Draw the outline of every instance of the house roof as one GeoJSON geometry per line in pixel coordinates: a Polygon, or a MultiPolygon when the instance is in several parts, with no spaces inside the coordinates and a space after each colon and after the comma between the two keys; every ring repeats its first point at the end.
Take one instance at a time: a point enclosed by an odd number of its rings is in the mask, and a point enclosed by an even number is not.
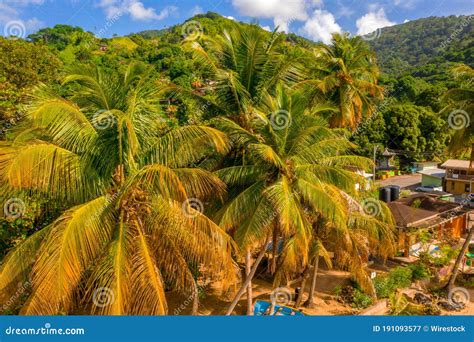
{"type": "Polygon", "coordinates": [[[470,165],[470,161],[466,160],[449,159],[439,167],[445,169],[449,168],[458,169],[464,169],[468,170],[470,165]]]}
{"type": "Polygon", "coordinates": [[[441,178],[445,177],[446,173],[447,172],[443,169],[435,168],[429,168],[431,169],[426,169],[418,171],[417,172],[417,173],[434,177],[441,178]]]}
{"type": "Polygon", "coordinates": [[[434,219],[444,217],[446,213],[454,210],[460,208],[460,205],[456,203],[439,200],[436,195],[420,194],[416,194],[410,196],[399,199],[399,200],[388,203],[389,208],[390,208],[398,226],[401,227],[417,227],[426,226],[427,223],[437,221],[434,219]]]}

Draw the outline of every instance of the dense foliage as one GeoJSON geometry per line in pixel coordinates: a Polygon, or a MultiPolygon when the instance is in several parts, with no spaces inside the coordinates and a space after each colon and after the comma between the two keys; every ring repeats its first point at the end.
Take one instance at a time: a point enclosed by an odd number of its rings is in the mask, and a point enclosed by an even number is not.
{"type": "MultiPolygon", "coordinates": [[[[333,251],[336,266],[349,270],[363,291],[373,297],[377,292],[364,267],[370,254],[384,258],[395,251],[390,211],[364,190],[365,181],[357,171],[371,169],[370,153],[374,145],[400,151],[401,163],[444,156],[451,136],[442,111],[458,105],[471,112],[470,92],[463,80],[436,84],[411,74],[400,78],[380,74],[376,57],[362,38],[336,33],[330,45],[315,44],[297,36],[265,31],[257,25],[237,23],[210,12],[166,30],[150,31],[125,37],[101,38],[79,28],[61,25],[41,30],[24,41],[1,39],[0,88],[0,107],[3,127],[9,130],[0,145],[0,188],[3,204],[8,198],[26,202],[27,212],[0,219],[6,241],[2,246],[3,261],[0,276],[0,300],[13,292],[19,280],[32,282],[22,313],[45,314],[93,312],[105,314],[165,314],[167,310],[166,292],[171,289],[193,297],[193,313],[197,313],[198,276],[206,276],[225,285],[236,284],[236,263],[257,256],[227,313],[231,313],[244,290],[248,288],[271,239],[273,244],[270,272],[277,286],[312,269],[316,275],[320,255],[331,265],[328,250],[333,251]],[[112,306],[91,307],[96,288],[109,288],[117,297],[112,306]],[[368,199],[376,208],[375,213],[367,213],[363,205],[368,199]],[[281,253],[276,247],[282,241],[281,253]]],[[[371,301],[360,292],[360,307],[371,301]]],[[[460,130],[461,140],[472,131],[460,130]]]]}

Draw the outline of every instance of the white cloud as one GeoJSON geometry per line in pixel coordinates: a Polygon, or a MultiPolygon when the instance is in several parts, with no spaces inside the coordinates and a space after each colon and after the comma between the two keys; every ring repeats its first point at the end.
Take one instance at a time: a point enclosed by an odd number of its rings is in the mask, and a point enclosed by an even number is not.
{"type": "Polygon", "coordinates": [[[295,20],[304,21],[308,18],[307,12],[308,6],[315,6],[316,4],[320,7],[321,1],[313,1],[309,2],[304,0],[232,0],[233,6],[243,15],[256,18],[272,18],[275,26],[279,26],[279,30],[282,31],[288,32],[290,23],[295,20]]]}
{"type": "Polygon", "coordinates": [[[396,23],[389,20],[386,16],[385,12],[383,8],[380,8],[376,11],[370,12],[361,17],[356,21],[356,25],[358,29],[357,34],[360,35],[365,35],[375,31],[380,28],[391,26],[395,25],[396,23]]]}
{"type": "Polygon", "coordinates": [[[158,13],[156,11],[153,7],[146,7],[141,1],[137,0],[100,0],[97,4],[97,6],[103,9],[108,19],[112,19],[113,17],[122,15],[127,14],[134,20],[141,21],[160,20],[164,19],[174,12],[177,11],[177,7],[173,6],[168,6],[166,7],[158,13]]]}
{"type": "Polygon", "coordinates": [[[10,24],[17,25],[18,21],[24,28],[22,29],[27,31],[21,33],[25,35],[28,33],[35,31],[45,26],[45,24],[37,18],[33,17],[26,19],[22,19],[23,10],[27,7],[31,5],[39,6],[43,4],[45,0],[5,0],[2,2],[0,2],[0,35],[4,34],[9,35],[8,28],[10,24]]]}
{"type": "Polygon", "coordinates": [[[338,33],[343,32],[341,28],[337,23],[332,13],[324,10],[315,10],[311,18],[309,18],[301,29],[301,32],[306,35],[310,38],[316,41],[321,41],[327,44],[330,43],[332,37],[332,33],[338,33]]]}
{"type": "Polygon", "coordinates": [[[263,29],[270,32],[272,31],[270,27],[271,26],[266,25],[268,26],[261,26],[262,28],[263,29]]]}
{"type": "Polygon", "coordinates": [[[227,19],[235,21],[235,18],[232,16],[225,16],[226,19],[227,17],[227,19]]]}
{"type": "Polygon", "coordinates": [[[24,21],[25,26],[28,31],[36,31],[44,27],[45,27],[45,23],[35,17],[24,21]]]}

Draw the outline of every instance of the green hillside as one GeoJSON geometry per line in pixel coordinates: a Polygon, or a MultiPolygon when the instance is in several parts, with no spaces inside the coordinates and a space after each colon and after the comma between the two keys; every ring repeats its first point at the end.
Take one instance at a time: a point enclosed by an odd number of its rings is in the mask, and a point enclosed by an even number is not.
{"type": "Polygon", "coordinates": [[[432,80],[443,78],[442,74],[453,63],[464,63],[472,66],[474,62],[474,31],[473,16],[451,16],[442,18],[436,17],[429,17],[382,29],[377,39],[369,41],[370,46],[376,51],[379,63],[383,71],[389,75],[396,76],[410,74],[432,80]]]}

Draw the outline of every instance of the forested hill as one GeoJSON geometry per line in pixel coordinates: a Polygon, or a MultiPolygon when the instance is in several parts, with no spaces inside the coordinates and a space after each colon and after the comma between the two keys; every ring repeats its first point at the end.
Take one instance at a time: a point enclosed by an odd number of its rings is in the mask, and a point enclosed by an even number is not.
{"type": "Polygon", "coordinates": [[[464,63],[472,66],[474,62],[474,15],[466,16],[432,17],[415,20],[402,24],[384,28],[375,34],[369,36],[375,38],[368,41],[377,54],[378,62],[384,72],[393,76],[411,74],[429,79],[434,75],[439,75],[451,63],[464,63]]]}
{"type": "MultiPolygon", "coordinates": [[[[399,77],[409,75],[421,78],[428,82],[445,81],[451,77],[445,72],[454,64],[461,63],[474,66],[474,15],[466,16],[432,17],[420,19],[381,29],[374,33],[367,36],[367,42],[376,53],[381,70],[390,77],[399,77]]],[[[137,35],[147,39],[159,39],[172,43],[179,42],[184,29],[194,29],[191,25],[187,27],[186,23],[198,21],[207,35],[213,36],[221,32],[231,20],[214,13],[210,12],[206,14],[201,14],[189,19],[185,23],[161,30],[151,30],[140,32],[137,35]]],[[[308,49],[315,43],[294,34],[289,34],[286,39],[308,49]]],[[[247,26],[243,22],[237,25],[247,26]]]]}
{"type": "MultiPolygon", "coordinates": [[[[463,86],[453,73],[453,67],[459,64],[474,65],[474,35],[472,21],[473,16],[450,16],[421,19],[382,29],[364,38],[376,53],[378,63],[382,72],[378,82],[386,91],[384,106],[371,118],[371,122],[354,140],[361,148],[356,152],[370,156],[374,145],[403,151],[410,150],[408,160],[421,160],[432,157],[426,151],[443,151],[449,137],[442,111],[446,105],[441,97],[449,90],[463,86]]],[[[183,42],[191,37],[191,41],[212,39],[221,34],[226,27],[242,28],[241,32],[247,32],[250,24],[233,21],[216,13],[209,12],[195,16],[178,25],[166,29],[150,30],[122,37],[103,38],[79,27],[60,25],[40,30],[24,39],[13,40],[0,38],[0,140],[11,126],[21,117],[22,103],[29,93],[32,86],[40,82],[58,85],[68,70],[91,66],[108,70],[112,73],[122,70],[131,63],[138,62],[150,67],[160,80],[169,81],[191,92],[203,90],[207,81],[206,70],[196,62],[191,51],[185,50],[183,42]]],[[[300,55],[310,61],[304,66],[309,73],[318,73],[318,58],[314,53],[313,48],[323,43],[312,42],[295,34],[284,34],[271,37],[278,41],[277,52],[283,56],[300,55]]],[[[209,113],[194,101],[186,99],[170,100],[165,105],[168,117],[175,124],[182,124],[205,118],[209,113]]],[[[261,29],[259,33],[270,38],[272,33],[261,29]]]]}

